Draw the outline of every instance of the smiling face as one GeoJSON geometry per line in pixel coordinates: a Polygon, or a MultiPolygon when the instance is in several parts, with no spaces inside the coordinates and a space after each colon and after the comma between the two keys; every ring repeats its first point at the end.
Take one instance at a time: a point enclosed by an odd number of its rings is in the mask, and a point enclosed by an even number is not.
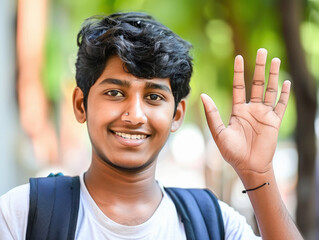
{"type": "Polygon", "coordinates": [[[185,111],[185,99],[178,104],[175,116],[174,113],[175,105],[169,79],[156,78],[150,79],[140,79],[123,70],[123,62],[117,57],[113,57],[108,60],[106,67],[101,75],[90,89],[87,102],[87,110],[84,109],[83,98],[83,92],[78,88],[75,89],[73,97],[74,109],[77,120],[82,123],[87,121],[88,130],[92,146],[92,161],[100,160],[114,167],[122,169],[140,169],[147,166],[156,160],[158,154],[165,143],[171,131],[176,131],[182,123],[185,111]]]}

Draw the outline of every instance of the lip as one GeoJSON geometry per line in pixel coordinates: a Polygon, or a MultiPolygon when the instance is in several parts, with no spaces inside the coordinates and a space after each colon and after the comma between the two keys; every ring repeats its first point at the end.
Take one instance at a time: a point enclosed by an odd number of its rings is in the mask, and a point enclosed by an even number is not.
{"type": "Polygon", "coordinates": [[[117,141],[121,144],[127,147],[137,147],[143,144],[147,140],[150,135],[142,132],[136,132],[118,131],[111,131],[112,134],[117,141]],[[126,135],[130,135],[131,138],[130,138],[126,135]]]}

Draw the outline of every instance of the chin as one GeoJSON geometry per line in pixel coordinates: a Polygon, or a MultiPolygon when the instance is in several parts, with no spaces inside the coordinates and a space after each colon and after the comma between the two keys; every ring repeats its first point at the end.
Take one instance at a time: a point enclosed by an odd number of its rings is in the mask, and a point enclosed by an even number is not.
{"type": "Polygon", "coordinates": [[[109,166],[110,166],[115,169],[122,171],[132,172],[141,171],[148,168],[149,166],[153,164],[156,158],[153,158],[147,161],[143,161],[130,159],[126,161],[120,160],[122,161],[111,161],[107,158],[105,158],[104,157],[103,162],[109,166]]]}

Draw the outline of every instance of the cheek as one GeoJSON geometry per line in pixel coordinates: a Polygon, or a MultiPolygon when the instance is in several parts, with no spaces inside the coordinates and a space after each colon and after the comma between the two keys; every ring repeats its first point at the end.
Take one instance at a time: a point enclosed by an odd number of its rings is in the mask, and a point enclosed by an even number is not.
{"type": "Polygon", "coordinates": [[[121,108],[112,106],[112,104],[108,103],[108,104],[101,102],[103,103],[100,103],[92,101],[91,107],[90,105],[88,108],[88,118],[96,124],[102,124],[106,122],[112,121],[112,119],[114,119],[118,118],[119,115],[120,117],[120,109],[121,108]]]}
{"type": "Polygon", "coordinates": [[[148,119],[153,128],[157,129],[157,132],[161,132],[162,133],[166,136],[170,131],[172,123],[173,115],[174,112],[170,110],[170,107],[169,109],[165,109],[154,111],[149,115],[148,119]]]}

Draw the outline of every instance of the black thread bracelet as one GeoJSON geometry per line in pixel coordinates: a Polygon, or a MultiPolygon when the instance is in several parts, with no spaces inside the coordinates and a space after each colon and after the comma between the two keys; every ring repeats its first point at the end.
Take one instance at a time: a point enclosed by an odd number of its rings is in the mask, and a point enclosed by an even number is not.
{"type": "Polygon", "coordinates": [[[261,185],[257,187],[250,189],[246,189],[241,192],[244,193],[244,194],[248,192],[249,191],[253,191],[258,189],[266,185],[270,185],[270,183],[268,182],[266,182],[261,185]]]}

